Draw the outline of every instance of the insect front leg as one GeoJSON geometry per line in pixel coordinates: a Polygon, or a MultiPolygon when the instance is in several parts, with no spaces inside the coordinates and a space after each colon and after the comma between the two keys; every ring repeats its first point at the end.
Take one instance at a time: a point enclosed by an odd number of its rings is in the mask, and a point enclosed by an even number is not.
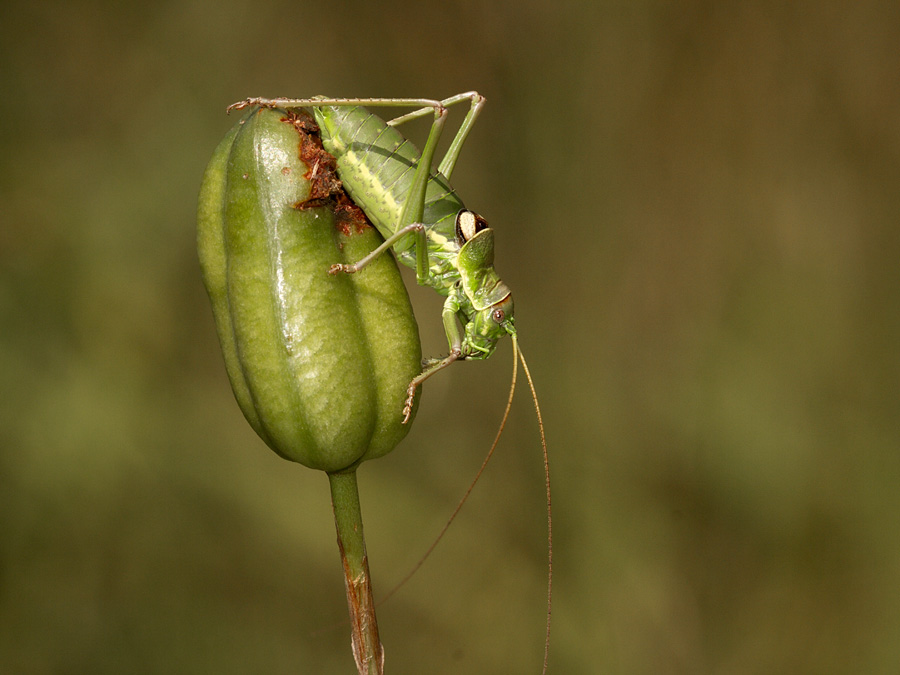
{"type": "Polygon", "coordinates": [[[448,356],[437,360],[431,361],[418,376],[413,379],[408,386],[407,397],[403,410],[403,424],[407,423],[412,411],[416,391],[419,385],[433,375],[463,357],[463,346],[462,337],[457,320],[457,316],[460,309],[460,301],[452,292],[444,302],[442,313],[442,320],[450,347],[450,352],[448,356]]]}

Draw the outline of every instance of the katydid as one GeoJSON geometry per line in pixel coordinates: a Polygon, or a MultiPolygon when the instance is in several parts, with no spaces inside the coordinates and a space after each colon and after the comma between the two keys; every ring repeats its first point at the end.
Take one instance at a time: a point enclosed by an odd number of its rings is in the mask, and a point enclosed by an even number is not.
{"type": "MultiPolygon", "coordinates": [[[[509,410],[515,385],[516,359],[520,360],[529,383],[541,432],[547,493],[549,554],[547,640],[549,645],[550,603],[552,584],[552,523],[550,501],[549,466],[540,410],[527,364],[518,346],[511,291],[494,269],[494,235],[484,218],[465,207],[449,182],[462,146],[486,101],[478,92],[468,92],[442,100],[411,98],[250,98],[232,105],[229,110],[253,106],[310,110],[318,124],[324,148],[336,158],[338,175],[354,202],[360,206],[384,238],[384,243],[357,263],[333,265],[329,273],[355,273],[390,249],[399,261],[416,270],[417,283],[429,286],[446,298],[441,315],[450,350],[448,357],[426,360],[423,371],[410,382],[402,415],[408,422],[417,388],[429,377],[458,360],[485,359],[492,355],[500,338],[509,334],[513,340],[514,360],[513,384],[503,423],[509,410]],[[470,108],[435,172],[432,168],[439,139],[448,115],[448,107],[468,100],[470,108]],[[434,118],[422,153],[395,128],[404,122],[431,114],[434,118]],[[363,107],[413,108],[410,112],[386,122],[363,107]]],[[[499,439],[499,432],[482,467],[482,471],[499,439]]],[[[547,664],[547,650],[545,646],[544,671],[547,664]]]]}

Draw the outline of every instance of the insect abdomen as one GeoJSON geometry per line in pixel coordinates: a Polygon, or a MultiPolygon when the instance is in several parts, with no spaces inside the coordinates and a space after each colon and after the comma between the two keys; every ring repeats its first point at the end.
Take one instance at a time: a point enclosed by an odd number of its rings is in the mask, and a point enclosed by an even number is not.
{"type": "MultiPolygon", "coordinates": [[[[346,189],[353,199],[366,213],[384,237],[390,236],[397,229],[400,214],[412,184],[420,154],[417,148],[396,129],[386,124],[383,119],[362,107],[321,107],[312,110],[320,127],[325,148],[337,159],[338,173],[346,189]]],[[[433,230],[452,236],[455,214],[464,207],[447,179],[435,172],[431,176],[427,187],[423,222],[433,230]]],[[[412,236],[394,248],[400,252],[412,247],[412,236]]]]}

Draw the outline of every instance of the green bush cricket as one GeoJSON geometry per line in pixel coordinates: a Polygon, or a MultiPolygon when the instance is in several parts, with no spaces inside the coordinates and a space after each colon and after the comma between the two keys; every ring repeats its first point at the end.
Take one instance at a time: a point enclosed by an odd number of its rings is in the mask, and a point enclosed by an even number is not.
{"type": "MultiPolygon", "coordinates": [[[[508,334],[512,339],[514,355],[513,381],[504,420],[512,402],[517,364],[521,360],[533,398],[540,431],[544,459],[548,521],[548,603],[544,666],[546,673],[549,645],[550,609],[552,590],[552,525],[549,465],[539,405],[526,361],[518,345],[511,291],[494,269],[494,233],[481,216],[466,208],[449,182],[460,151],[486,100],[476,92],[466,92],[441,101],[415,98],[250,98],[232,105],[229,110],[258,106],[264,108],[309,109],[319,126],[324,148],[336,158],[338,175],[354,202],[361,207],[386,241],[355,264],[334,264],[329,273],[356,273],[390,248],[398,261],[416,270],[417,283],[430,287],[446,298],[441,315],[450,350],[448,357],[426,360],[423,371],[410,382],[403,411],[404,421],[408,421],[416,390],[426,379],[458,360],[487,359],[495,350],[499,339],[508,334]],[[470,107],[436,172],[432,170],[438,144],[447,116],[449,106],[468,101],[470,107]],[[395,128],[405,121],[432,114],[434,118],[422,153],[395,128]],[[365,107],[414,108],[411,112],[386,122],[365,107]]],[[[499,437],[499,433],[476,477],[476,481],[490,458],[499,437]]]]}

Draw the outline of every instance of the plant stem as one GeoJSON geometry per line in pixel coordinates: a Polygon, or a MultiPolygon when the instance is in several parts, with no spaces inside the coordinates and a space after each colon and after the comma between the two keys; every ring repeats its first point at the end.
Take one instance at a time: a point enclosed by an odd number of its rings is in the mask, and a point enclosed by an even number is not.
{"type": "Polygon", "coordinates": [[[359,675],[383,675],[384,652],[379,637],[365,546],[357,483],[356,468],[348,471],[328,474],[339,547],[343,565],[351,624],[352,648],[359,675]]]}

